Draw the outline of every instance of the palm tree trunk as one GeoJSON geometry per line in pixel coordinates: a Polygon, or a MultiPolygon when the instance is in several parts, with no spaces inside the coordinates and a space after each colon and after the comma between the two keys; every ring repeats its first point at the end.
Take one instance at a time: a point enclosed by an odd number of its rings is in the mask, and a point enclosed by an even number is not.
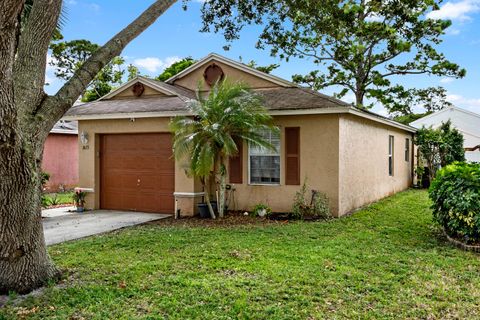
{"type": "Polygon", "coordinates": [[[205,199],[206,202],[212,219],[216,219],[216,215],[215,214],[212,206],[210,200],[210,194],[209,190],[210,186],[209,187],[210,180],[207,178],[206,177],[204,185],[205,199]]]}
{"type": "Polygon", "coordinates": [[[220,155],[219,160],[220,165],[219,168],[219,177],[220,175],[219,184],[219,205],[218,203],[219,211],[219,217],[222,218],[224,217],[225,202],[226,184],[226,170],[224,162],[224,157],[220,155]]]}

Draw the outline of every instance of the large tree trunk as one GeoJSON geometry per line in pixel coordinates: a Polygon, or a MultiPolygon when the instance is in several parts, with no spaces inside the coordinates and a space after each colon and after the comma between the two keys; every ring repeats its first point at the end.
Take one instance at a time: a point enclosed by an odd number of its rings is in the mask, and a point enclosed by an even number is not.
{"type": "Polygon", "coordinates": [[[9,148],[3,148],[0,157],[0,175],[2,179],[0,186],[0,293],[6,293],[12,291],[23,293],[27,292],[34,288],[41,286],[48,280],[56,277],[60,274],[49,258],[45,245],[41,216],[40,197],[41,197],[40,166],[39,156],[41,156],[42,145],[38,142],[34,144],[30,141],[23,141],[17,136],[15,145],[9,148]]]}
{"type": "Polygon", "coordinates": [[[12,291],[23,293],[33,290],[60,274],[49,258],[46,249],[41,218],[41,189],[40,174],[43,145],[50,130],[83,92],[98,72],[113,58],[119,55],[126,45],[152,24],[155,20],[177,0],[157,0],[135,20],[94,53],[59,91],[55,96],[48,96],[43,92],[47,51],[61,8],[62,0],[35,0],[28,19],[20,24],[24,0],[0,0],[0,294],[12,291]]]}

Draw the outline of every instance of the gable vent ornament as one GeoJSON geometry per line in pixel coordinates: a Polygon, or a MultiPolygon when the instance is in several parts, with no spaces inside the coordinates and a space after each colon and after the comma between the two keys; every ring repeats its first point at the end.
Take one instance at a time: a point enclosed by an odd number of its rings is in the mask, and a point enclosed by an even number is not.
{"type": "Polygon", "coordinates": [[[145,88],[143,84],[139,82],[138,82],[133,85],[132,90],[133,94],[137,97],[140,97],[144,92],[145,88]]]}
{"type": "Polygon", "coordinates": [[[211,63],[205,70],[203,76],[205,81],[209,86],[213,86],[216,82],[222,81],[224,78],[224,73],[221,67],[214,63],[211,63]]]}

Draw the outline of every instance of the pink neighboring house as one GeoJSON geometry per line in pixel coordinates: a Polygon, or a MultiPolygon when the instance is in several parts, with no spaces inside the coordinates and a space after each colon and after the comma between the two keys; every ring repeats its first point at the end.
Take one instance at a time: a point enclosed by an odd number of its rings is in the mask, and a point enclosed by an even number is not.
{"type": "Polygon", "coordinates": [[[66,189],[73,189],[78,183],[78,126],[77,121],[69,121],[61,120],[57,122],[47,138],[44,148],[42,167],[43,171],[50,173],[50,179],[47,185],[47,190],[52,192],[59,191],[66,189]]]}

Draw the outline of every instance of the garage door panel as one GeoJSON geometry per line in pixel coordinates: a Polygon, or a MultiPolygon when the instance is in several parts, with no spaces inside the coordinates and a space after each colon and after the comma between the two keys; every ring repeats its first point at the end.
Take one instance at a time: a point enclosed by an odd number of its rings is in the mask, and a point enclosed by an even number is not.
{"type": "Polygon", "coordinates": [[[134,134],[106,135],[102,136],[101,181],[101,207],[105,209],[128,210],[136,211],[172,213],[174,208],[174,161],[172,155],[171,135],[163,133],[157,134],[134,134]]]}

